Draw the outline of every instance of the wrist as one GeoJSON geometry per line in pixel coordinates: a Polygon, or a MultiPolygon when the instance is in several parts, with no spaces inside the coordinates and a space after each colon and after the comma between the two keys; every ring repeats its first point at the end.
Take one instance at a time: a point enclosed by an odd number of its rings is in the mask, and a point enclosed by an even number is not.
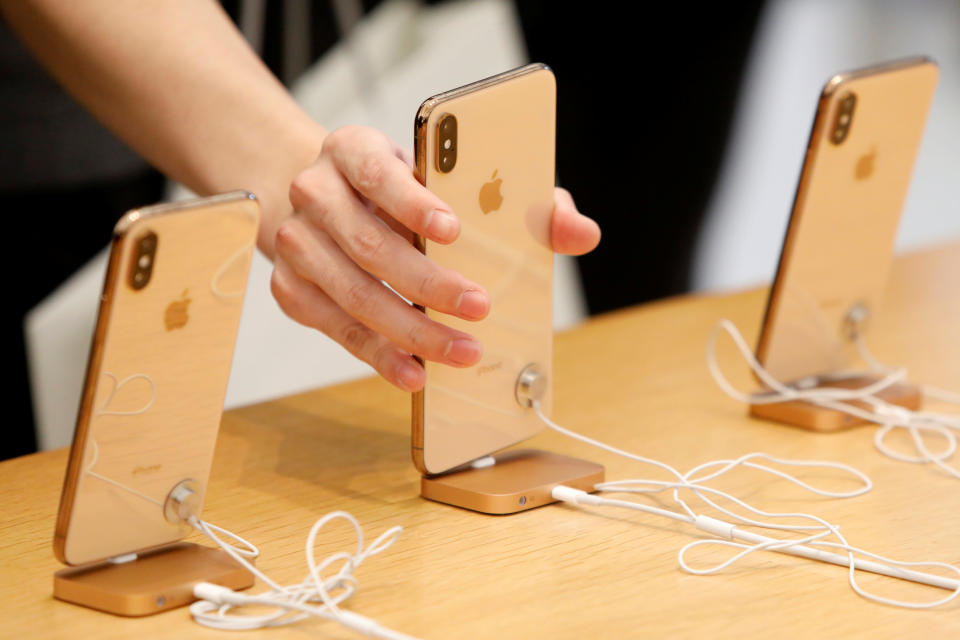
{"type": "Polygon", "coordinates": [[[262,212],[257,244],[262,253],[272,260],[275,253],[274,247],[276,232],[282,224],[294,211],[289,198],[290,184],[299,173],[313,164],[318,157],[327,131],[311,120],[308,126],[304,126],[291,135],[286,145],[278,145],[264,158],[266,162],[261,164],[262,173],[251,176],[248,186],[243,187],[253,192],[260,203],[262,212]]]}

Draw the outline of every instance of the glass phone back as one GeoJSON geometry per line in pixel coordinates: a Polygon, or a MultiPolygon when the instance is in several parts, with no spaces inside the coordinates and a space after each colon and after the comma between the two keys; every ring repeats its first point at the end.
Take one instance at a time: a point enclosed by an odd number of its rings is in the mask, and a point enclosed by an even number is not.
{"type": "Polygon", "coordinates": [[[819,106],[758,348],[758,359],[777,379],[787,382],[810,376],[833,373],[849,366],[856,358],[846,319],[853,306],[860,305],[872,315],[878,311],[886,281],[899,221],[938,75],[936,64],[927,59],[914,59],[836,76],[825,86],[819,106]],[[851,93],[857,98],[849,133],[843,142],[835,145],[831,139],[841,101],[851,93]]]}
{"type": "Polygon", "coordinates": [[[259,219],[259,205],[249,193],[236,193],[188,203],[145,208],[127,214],[117,225],[91,358],[58,521],[55,548],[62,562],[81,564],[172,542],[186,535],[184,529],[165,521],[162,505],[171,489],[181,480],[192,479],[202,503],[213,455],[259,219]],[[144,288],[134,289],[131,279],[139,240],[150,232],[156,234],[156,250],[151,277],[144,288]]]}
{"type": "MultiPolygon", "coordinates": [[[[452,207],[462,223],[462,234],[451,246],[420,242],[422,250],[435,262],[485,286],[491,298],[490,316],[479,322],[465,321],[427,309],[429,317],[475,336],[485,345],[482,360],[473,367],[461,369],[426,361],[426,389],[414,396],[413,459],[422,473],[440,473],[533,436],[542,426],[532,411],[519,406],[514,394],[519,373],[528,365],[535,364],[550,378],[552,363],[552,315],[553,257],[550,235],[555,179],[555,82],[552,72],[542,64],[529,66],[432,98],[422,105],[417,122],[417,167],[424,184],[452,207]],[[458,155],[455,169],[445,174],[437,168],[437,123],[446,113],[455,115],[458,125],[458,155]]],[[[549,412],[551,401],[549,390],[542,404],[549,412]]]]}

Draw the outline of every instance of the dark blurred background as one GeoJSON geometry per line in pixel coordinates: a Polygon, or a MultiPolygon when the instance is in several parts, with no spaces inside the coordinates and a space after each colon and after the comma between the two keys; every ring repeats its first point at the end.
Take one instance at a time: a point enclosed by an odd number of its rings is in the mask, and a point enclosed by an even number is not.
{"type": "Polygon", "coordinates": [[[600,248],[578,260],[589,312],[593,314],[688,291],[693,246],[720,166],[747,55],[762,4],[759,0],[717,4],[658,3],[633,5],[631,15],[618,15],[616,3],[590,3],[590,10],[558,10],[559,3],[543,0],[519,0],[517,6],[530,59],[548,63],[556,73],[558,89],[557,159],[559,182],[573,193],[580,209],[596,218],[604,233],[600,248]],[[649,18],[640,8],[650,8],[649,18]]]}

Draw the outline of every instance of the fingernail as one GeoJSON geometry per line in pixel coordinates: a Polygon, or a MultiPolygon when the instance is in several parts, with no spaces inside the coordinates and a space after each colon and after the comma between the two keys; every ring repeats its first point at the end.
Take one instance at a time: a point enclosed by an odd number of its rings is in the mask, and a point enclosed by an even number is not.
{"type": "Polygon", "coordinates": [[[457,309],[460,314],[472,318],[481,318],[485,317],[489,309],[489,301],[488,296],[484,292],[477,290],[468,290],[461,294],[457,304],[457,309]]]}
{"type": "Polygon", "coordinates": [[[444,355],[448,359],[458,364],[465,365],[471,365],[479,361],[483,350],[481,344],[475,340],[471,339],[459,338],[451,341],[448,345],[444,355]]]}
{"type": "Polygon", "coordinates": [[[422,386],[422,372],[420,368],[412,364],[405,362],[398,366],[397,371],[397,380],[399,384],[405,391],[412,392],[419,390],[422,386]]]}
{"type": "Polygon", "coordinates": [[[427,233],[432,237],[436,239],[448,239],[454,237],[458,233],[460,224],[456,216],[451,212],[439,209],[434,209],[429,213],[426,229],[427,233]]]}

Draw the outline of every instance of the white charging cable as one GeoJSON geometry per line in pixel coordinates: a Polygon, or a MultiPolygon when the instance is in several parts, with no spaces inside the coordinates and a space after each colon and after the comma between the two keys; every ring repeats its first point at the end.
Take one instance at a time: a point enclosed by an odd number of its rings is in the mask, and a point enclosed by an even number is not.
{"type": "Polygon", "coordinates": [[[395,542],[402,529],[398,526],[391,527],[365,548],[360,523],[349,512],[335,511],[324,516],[314,524],[307,537],[305,552],[309,573],[301,583],[284,586],[274,581],[248,561],[260,554],[255,546],[235,534],[191,516],[189,522],[251,573],[271,587],[269,592],[258,594],[240,593],[219,585],[201,583],[195,586],[194,594],[199,600],[190,606],[190,612],[197,622],[209,627],[226,630],[247,630],[292,624],[311,616],[332,620],[350,629],[371,637],[393,640],[414,640],[411,636],[384,627],[374,620],[338,607],[356,591],[358,584],[354,572],[366,559],[387,549],[395,542]],[[341,518],[352,525],[356,538],[356,549],[354,553],[342,551],[330,555],[318,563],[315,556],[316,537],[328,523],[341,518]],[[235,613],[236,609],[250,605],[272,607],[270,611],[261,614],[235,613]],[[324,577],[324,571],[339,563],[339,568],[332,576],[324,577]],[[220,535],[228,537],[241,546],[227,543],[220,535]]]}
{"type": "MultiPolygon", "coordinates": [[[[956,432],[960,430],[960,415],[927,411],[913,411],[885,401],[876,395],[884,389],[905,379],[907,370],[889,368],[878,362],[867,349],[861,334],[855,334],[854,339],[862,358],[880,378],[875,382],[859,388],[849,389],[817,385],[817,380],[802,380],[791,385],[779,381],[760,364],[736,326],[724,318],[715,326],[708,339],[706,355],[708,368],[719,387],[729,396],[741,402],[752,404],[762,404],[801,400],[827,408],[836,410],[882,426],[874,435],[874,445],[882,453],[894,459],[905,462],[935,465],[951,476],[960,478],[960,471],[947,462],[956,452],[958,445],[956,432]],[[751,369],[771,391],[760,393],[746,393],[735,388],[722,372],[717,360],[716,347],[719,338],[724,332],[730,337],[751,369]],[[906,430],[916,450],[916,456],[897,452],[888,445],[887,437],[896,430],[906,430]],[[943,448],[932,452],[928,446],[926,437],[932,435],[944,440],[943,448]]],[[[960,397],[950,392],[930,387],[922,387],[923,394],[948,402],[960,402],[960,397]]],[[[854,373],[837,373],[835,379],[859,375],[854,373]]]]}
{"type": "MultiPolygon", "coordinates": [[[[236,534],[202,520],[190,513],[192,506],[181,499],[179,513],[181,518],[207,537],[248,571],[271,587],[271,591],[254,595],[239,593],[221,585],[203,582],[195,585],[193,591],[198,600],[190,606],[190,613],[199,624],[223,630],[247,630],[291,624],[312,616],[328,619],[367,636],[389,640],[417,640],[410,636],[382,626],[374,620],[338,606],[355,592],[359,584],[353,572],[369,557],[380,553],[393,545],[402,530],[400,526],[391,527],[365,548],[362,527],[353,515],[344,511],[335,511],[327,514],[314,523],[307,537],[305,552],[309,573],[302,583],[282,587],[249,562],[260,555],[257,547],[236,534]],[[335,552],[318,564],[315,555],[316,537],[329,522],[342,518],[352,525],[356,539],[356,552],[335,552]],[[259,615],[251,614],[233,615],[231,610],[250,605],[273,607],[273,611],[259,615]],[[340,562],[340,569],[331,577],[324,577],[324,571],[340,562]],[[240,546],[225,541],[221,536],[228,538],[240,546]]],[[[163,502],[92,470],[97,458],[96,441],[93,441],[94,455],[85,472],[164,509],[163,502]]]]}
{"type": "Polygon", "coordinates": [[[630,459],[657,467],[670,473],[676,480],[637,479],[598,483],[594,488],[599,492],[650,494],[671,490],[674,502],[682,511],[676,511],[628,500],[611,499],[562,485],[551,490],[554,498],[571,504],[605,506],[632,509],[691,524],[714,537],[689,543],[678,552],[678,563],[684,571],[698,575],[716,574],[755,551],[774,551],[848,567],[848,580],[852,589],[862,597],[885,604],[916,609],[937,607],[953,600],[960,594],[960,568],[941,562],[905,562],[884,557],[852,546],[840,532],[839,527],[811,514],[795,512],[781,513],[764,511],[735,496],[704,484],[739,467],[754,469],[788,481],[812,493],[830,498],[849,498],[864,494],[873,487],[869,477],[851,466],[835,462],[779,459],[764,453],[751,453],[735,459],[709,461],[683,473],[666,463],[629,452],[567,429],[550,420],[543,412],[536,400],[531,404],[539,418],[550,428],[566,436],[630,459]],[[937,600],[918,602],[895,600],[867,591],[856,580],[857,569],[950,590],[950,594],[937,600]],[[862,483],[859,488],[849,491],[830,491],[813,486],[792,475],[761,462],[791,466],[829,468],[850,474],[862,483]],[[687,555],[693,548],[708,544],[715,544],[742,549],[738,554],[715,566],[695,569],[687,562],[687,555]],[[734,524],[698,512],[680,495],[686,489],[702,502],[732,519],[734,524]],[[803,520],[806,524],[787,524],[762,520],[730,510],[716,502],[717,498],[731,502],[753,515],[768,518],[803,520]],[[762,535],[743,529],[744,525],[799,534],[799,538],[779,538],[762,535]],[[937,567],[956,574],[956,578],[916,571],[908,567],[937,567]],[[832,536],[838,541],[833,543],[824,539],[832,536]]]}

